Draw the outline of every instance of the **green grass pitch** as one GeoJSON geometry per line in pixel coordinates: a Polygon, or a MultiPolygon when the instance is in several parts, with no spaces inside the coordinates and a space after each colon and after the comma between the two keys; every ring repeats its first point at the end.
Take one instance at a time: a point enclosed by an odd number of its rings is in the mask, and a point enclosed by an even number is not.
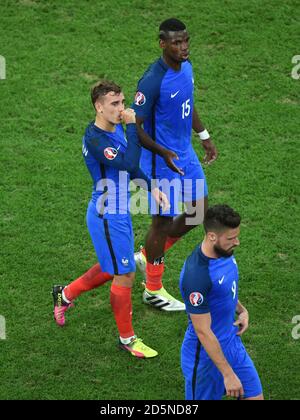
{"type": "MultiPolygon", "coordinates": [[[[67,315],[68,326],[60,330],[53,321],[50,291],[53,283],[68,283],[97,261],[85,224],[85,213],[91,190],[91,182],[81,157],[81,138],[86,125],[94,118],[89,96],[90,86],[101,77],[107,77],[121,84],[130,105],[138,81],[147,66],[159,56],[157,29],[161,20],[175,16],[185,21],[191,34],[191,54],[195,75],[197,107],[219,150],[219,160],[205,170],[209,187],[211,204],[228,203],[243,215],[241,245],[236,252],[240,273],[240,299],[250,312],[251,324],[244,340],[261,376],[266,399],[300,399],[300,341],[292,338],[292,318],[300,313],[299,258],[299,151],[300,81],[291,77],[293,56],[299,54],[299,2],[272,0],[185,0],[144,1],[35,0],[0,0],[0,54],[6,60],[6,78],[0,81],[0,169],[1,250],[0,269],[0,315],[6,319],[6,339],[0,339],[0,399],[184,399],[184,383],[180,368],[180,348],[187,322],[185,314],[163,314],[142,305],[141,277],[138,273],[133,294],[135,331],[160,352],[160,357],[150,361],[136,360],[116,347],[117,333],[110,307],[108,285],[79,298],[76,305],[67,315]]],[[[202,239],[203,231],[200,226],[173,248],[166,258],[165,287],[179,298],[178,279],[185,258],[202,239]]],[[[148,216],[134,216],[136,246],[142,243],[150,221],[148,216]]],[[[199,157],[204,157],[198,141],[193,139],[199,157]]]]}

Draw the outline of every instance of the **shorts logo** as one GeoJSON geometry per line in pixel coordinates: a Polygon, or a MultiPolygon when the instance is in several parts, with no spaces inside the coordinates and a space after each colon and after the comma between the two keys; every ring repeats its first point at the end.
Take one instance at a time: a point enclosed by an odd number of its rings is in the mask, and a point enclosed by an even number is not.
{"type": "Polygon", "coordinates": [[[142,106],[146,103],[146,99],[145,95],[141,92],[137,92],[135,96],[135,100],[134,101],[137,106],[142,106]]]}
{"type": "Polygon", "coordinates": [[[118,153],[118,152],[115,148],[109,147],[105,149],[104,152],[105,157],[109,160],[114,160],[116,157],[118,153]]]}
{"type": "Polygon", "coordinates": [[[122,261],[122,263],[126,268],[129,264],[129,260],[127,258],[123,258],[122,261]]]}
{"type": "Polygon", "coordinates": [[[203,303],[204,299],[203,295],[201,293],[197,292],[192,292],[189,297],[191,305],[196,307],[201,305],[203,303]]]}

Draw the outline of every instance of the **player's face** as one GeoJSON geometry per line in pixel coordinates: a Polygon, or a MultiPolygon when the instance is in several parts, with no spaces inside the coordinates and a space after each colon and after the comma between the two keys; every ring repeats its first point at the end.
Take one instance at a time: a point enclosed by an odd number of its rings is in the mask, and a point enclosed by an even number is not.
{"type": "Polygon", "coordinates": [[[183,62],[189,59],[189,39],[190,41],[189,34],[185,31],[177,31],[175,32],[169,32],[168,39],[160,41],[161,48],[163,48],[165,55],[171,59],[176,62],[183,62]]]}
{"type": "Polygon", "coordinates": [[[112,124],[119,124],[121,121],[121,114],[123,110],[124,112],[125,106],[125,98],[123,93],[117,94],[114,92],[110,92],[101,99],[96,105],[97,112],[108,122],[112,124]]]}
{"type": "Polygon", "coordinates": [[[229,257],[233,255],[234,249],[235,248],[240,245],[239,237],[240,231],[240,227],[238,227],[239,228],[225,230],[226,231],[216,235],[216,241],[214,245],[214,250],[220,258],[221,257],[229,257]]]}

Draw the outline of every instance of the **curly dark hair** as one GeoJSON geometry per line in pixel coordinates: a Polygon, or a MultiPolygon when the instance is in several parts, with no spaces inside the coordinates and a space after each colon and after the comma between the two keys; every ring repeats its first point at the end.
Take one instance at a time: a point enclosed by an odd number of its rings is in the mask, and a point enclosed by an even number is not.
{"type": "Polygon", "coordinates": [[[223,204],[224,205],[216,205],[208,209],[205,216],[203,224],[206,234],[208,231],[219,232],[228,228],[232,228],[232,229],[236,228],[240,225],[241,221],[241,216],[237,212],[227,205],[223,204]]]}
{"type": "Polygon", "coordinates": [[[165,40],[167,37],[167,33],[171,31],[174,32],[186,30],[186,25],[181,21],[175,18],[171,18],[162,22],[159,27],[159,38],[165,40]]]}

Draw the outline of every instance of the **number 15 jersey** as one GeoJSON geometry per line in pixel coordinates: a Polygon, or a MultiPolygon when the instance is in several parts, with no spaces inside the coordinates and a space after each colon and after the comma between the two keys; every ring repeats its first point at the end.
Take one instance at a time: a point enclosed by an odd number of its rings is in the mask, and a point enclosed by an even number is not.
{"type": "MultiPolygon", "coordinates": [[[[160,58],[149,67],[142,78],[139,82],[133,108],[138,116],[144,119],[144,129],[154,141],[160,145],[177,153],[180,160],[175,162],[179,167],[183,167],[187,165],[190,159],[194,154],[191,142],[192,121],[193,111],[193,97],[194,85],[192,65],[189,61],[183,62],[179,71],[176,71],[171,68],[160,58]]],[[[143,149],[141,161],[141,167],[148,169],[153,165],[153,158],[152,153],[147,150],[143,149]]]]}

